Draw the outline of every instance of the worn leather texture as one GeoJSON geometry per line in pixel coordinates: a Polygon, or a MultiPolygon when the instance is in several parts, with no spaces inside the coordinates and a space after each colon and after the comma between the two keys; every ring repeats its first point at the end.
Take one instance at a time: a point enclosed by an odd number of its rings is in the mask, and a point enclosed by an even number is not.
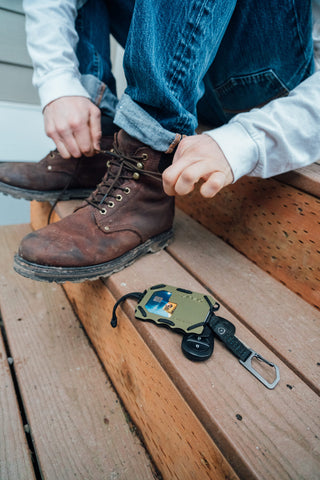
{"type": "Polygon", "coordinates": [[[161,176],[158,171],[159,163],[163,154],[154,150],[129,136],[121,130],[115,137],[114,147],[117,152],[131,159],[131,164],[143,163],[143,168],[123,168],[121,177],[115,180],[122,159],[114,160],[103,180],[94,193],[72,214],[59,221],[31,234],[24,238],[20,246],[19,253],[20,257],[30,262],[42,265],[61,267],[78,267],[95,265],[113,260],[149,239],[172,228],[174,213],[174,198],[166,195],[163,190],[161,176]],[[138,180],[133,178],[138,171],[140,175],[138,180]],[[114,188],[109,188],[114,182],[114,188]]]}
{"type": "MultiPolygon", "coordinates": [[[[0,165],[0,181],[11,186],[30,190],[43,191],[51,191],[62,190],[69,181],[68,188],[90,188],[94,189],[106,172],[106,163],[109,156],[105,153],[99,153],[91,157],[85,157],[65,159],[56,150],[51,152],[38,162],[6,162],[0,165]]],[[[101,150],[106,151],[112,147],[113,139],[112,135],[101,138],[101,150]]]]}

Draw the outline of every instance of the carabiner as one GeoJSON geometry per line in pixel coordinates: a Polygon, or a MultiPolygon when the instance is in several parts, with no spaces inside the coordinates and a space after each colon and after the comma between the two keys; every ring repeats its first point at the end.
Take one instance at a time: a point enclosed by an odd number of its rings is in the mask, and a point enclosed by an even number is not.
{"type": "Polygon", "coordinates": [[[268,388],[273,390],[278,383],[280,379],[280,375],[278,366],[270,362],[262,357],[261,355],[254,351],[250,349],[251,350],[251,354],[249,356],[245,361],[239,360],[240,363],[251,373],[261,382],[268,388]],[[252,363],[252,359],[255,358],[260,361],[265,363],[270,366],[274,368],[276,376],[274,382],[270,383],[264,378],[253,368],[252,363]]]}

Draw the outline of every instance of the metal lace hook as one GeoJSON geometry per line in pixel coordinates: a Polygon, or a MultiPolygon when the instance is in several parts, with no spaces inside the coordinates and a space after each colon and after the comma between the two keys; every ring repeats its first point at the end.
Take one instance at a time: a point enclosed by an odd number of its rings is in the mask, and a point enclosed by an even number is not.
{"type": "Polygon", "coordinates": [[[240,363],[251,373],[261,382],[268,388],[273,390],[278,383],[280,379],[280,374],[278,366],[277,366],[271,362],[270,362],[262,357],[261,355],[254,351],[250,349],[251,353],[248,358],[244,361],[243,360],[239,360],[240,363]],[[275,377],[274,382],[270,383],[255,370],[252,365],[252,359],[255,358],[260,361],[274,368],[275,372],[275,377]]]}

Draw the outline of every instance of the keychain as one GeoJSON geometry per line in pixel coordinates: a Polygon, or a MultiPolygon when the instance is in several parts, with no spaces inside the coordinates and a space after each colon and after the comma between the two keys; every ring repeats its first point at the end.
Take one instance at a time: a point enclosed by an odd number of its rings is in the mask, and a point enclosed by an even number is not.
{"type": "Polygon", "coordinates": [[[189,359],[195,361],[204,361],[211,357],[214,347],[214,338],[217,337],[239,360],[244,367],[269,389],[274,389],[280,379],[279,368],[248,347],[235,336],[235,326],[229,321],[216,315],[216,311],[221,307],[210,295],[202,294],[181,288],[160,284],[149,288],[143,292],[135,292],[129,293],[120,298],[114,306],[111,324],[113,328],[117,326],[116,310],[120,303],[129,298],[135,298],[138,302],[135,312],[135,317],[140,320],[150,321],[160,326],[165,326],[184,334],[181,346],[183,354],[189,359]],[[272,367],[275,372],[275,378],[273,382],[269,382],[253,368],[252,363],[253,358],[272,367]]]}

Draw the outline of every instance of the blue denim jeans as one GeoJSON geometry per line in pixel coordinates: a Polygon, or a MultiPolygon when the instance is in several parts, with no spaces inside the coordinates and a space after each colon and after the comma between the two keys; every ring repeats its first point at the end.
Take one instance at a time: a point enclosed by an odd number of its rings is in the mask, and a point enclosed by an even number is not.
{"type": "Polygon", "coordinates": [[[193,135],[199,120],[214,127],[221,126],[236,114],[265,104],[275,98],[285,95],[314,71],[313,58],[311,4],[310,0],[289,0],[280,3],[276,0],[187,0],[89,0],[78,12],[76,23],[79,40],[77,51],[83,83],[94,101],[106,115],[113,117],[116,124],[136,138],[157,150],[166,151],[172,147],[178,134],[193,135]],[[116,96],[115,80],[111,71],[109,36],[110,32],[125,49],[124,65],[127,87],[119,102],[116,96]]]}

